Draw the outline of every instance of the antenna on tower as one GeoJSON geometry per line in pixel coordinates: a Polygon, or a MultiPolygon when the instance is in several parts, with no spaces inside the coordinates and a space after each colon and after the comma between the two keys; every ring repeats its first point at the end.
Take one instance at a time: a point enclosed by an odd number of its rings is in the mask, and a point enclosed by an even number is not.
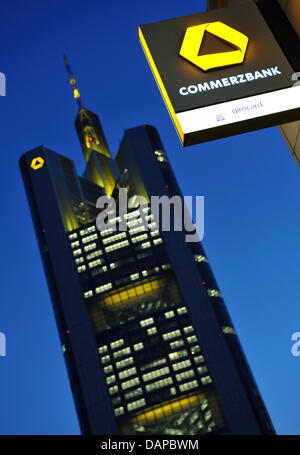
{"type": "Polygon", "coordinates": [[[66,55],[64,55],[64,61],[69,78],[69,82],[72,87],[73,95],[73,96],[76,101],[80,110],[84,108],[81,98],[80,93],[77,87],[76,83],[76,79],[75,79],[71,68],[70,63],[66,55]]]}

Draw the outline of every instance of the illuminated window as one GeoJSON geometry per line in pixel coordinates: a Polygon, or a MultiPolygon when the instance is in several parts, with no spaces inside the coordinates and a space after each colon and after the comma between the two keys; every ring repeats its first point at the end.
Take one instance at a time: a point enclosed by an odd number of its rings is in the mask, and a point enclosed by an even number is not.
{"type": "Polygon", "coordinates": [[[127,240],[105,247],[105,251],[108,252],[112,251],[125,247],[129,245],[129,241],[127,240]]]}
{"type": "Polygon", "coordinates": [[[119,404],[121,401],[121,397],[119,396],[115,396],[117,397],[114,397],[111,399],[112,403],[114,406],[119,404]]]}
{"type": "Polygon", "coordinates": [[[194,257],[195,261],[198,262],[206,262],[206,263],[208,262],[206,257],[202,255],[198,254],[195,254],[194,257]]]}
{"type": "Polygon", "coordinates": [[[98,349],[99,354],[103,354],[103,353],[107,352],[108,348],[107,345],[102,345],[104,346],[100,346],[98,349]]]}
{"type": "Polygon", "coordinates": [[[123,259],[122,259],[117,262],[113,262],[109,264],[110,268],[112,269],[116,269],[118,267],[131,263],[135,261],[135,258],[133,257],[127,257],[123,259]]]}
{"type": "Polygon", "coordinates": [[[80,242],[78,241],[73,242],[71,244],[71,248],[74,248],[79,246],[80,244],[80,242]]]}
{"type": "Polygon", "coordinates": [[[191,366],[191,362],[188,358],[187,360],[176,363],[171,366],[173,367],[174,371],[177,371],[184,368],[191,366]]]}
{"type": "Polygon", "coordinates": [[[156,327],[152,327],[152,328],[147,329],[147,333],[148,335],[152,335],[157,333],[157,329],[156,327]]]}
{"type": "Polygon", "coordinates": [[[135,236],[137,237],[132,237],[132,239],[131,239],[133,243],[134,243],[144,240],[148,238],[148,234],[142,234],[144,235],[135,236]]]}
{"type": "Polygon", "coordinates": [[[201,377],[201,381],[203,385],[204,385],[208,384],[212,382],[212,380],[210,376],[206,376],[202,378],[201,377]]]}
{"type": "Polygon", "coordinates": [[[208,406],[208,400],[206,399],[204,399],[201,404],[201,410],[204,411],[208,406]]]}
{"type": "Polygon", "coordinates": [[[111,386],[113,387],[109,387],[109,394],[112,395],[118,392],[119,388],[118,390],[118,386],[111,386]]]}
{"type": "Polygon", "coordinates": [[[106,383],[109,385],[115,382],[116,380],[116,376],[114,375],[110,375],[112,376],[108,376],[106,379],[106,383]]]}
{"type": "Polygon", "coordinates": [[[128,411],[130,411],[141,407],[145,405],[146,403],[144,398],[143,398],[141,399],[140,399],[136,401],[129,403],[127,406],[128,411]]]}
{"type": "Polygon", "coordinates": [[[141,370],[142,371],[147,370],[151,368],[151,369],[166,363],[167,362],[166,358],[160,358],[162,359],[158,359],[144,365],[140,368],[141,370]]]}
{"type": "Polygon", "coordinates": [[[102,273],[107,271],[107,266],[102,266],[104,267],[100,267],[95,269],[91,271],[91,275],[94,276],[96,276],[102,273]]]}
{"type": "Polygon", "coordinates": [[[77,256],[82,253],[82,250],[80,249],[76,249],[78,250],[74,250],[73,253],[74,256],[77,256]]]}
{"type": "Polygon", "coordinates": [[[214,289],[209,289],[207,290],[209,297],[222,297],[220,292],[218,290],[214,289]]]}
{"type": "Polygon", "coordinates": [[[192,343],[197,342],[197,338],[194,334],[193,336],[187,337],[187,339],[188,343],[192,343]]]}
{"type": "Polygon", "coordinates": [[[104,365],[104,363],[108,363],[110,360],[110,356],[108,355],[104,356],[101,357],[101,361],[104,365]]]}
{"type": "Polygon", "coordinates": [[[104,367],[104,370],[105,374],[111,373],[113,370],[113,369],[112,365],[111,365],[104,367]]]}
{"type": "Polygon", "coordinates": [[[137,372],[136,368],[134,367],[132,368],[131,368],[121,371],[118,375],[120,379],[124,379],[128,377],[136,374],[137,372]]]}
{"type": "Polygon", "coordinates": [[[203,355],[201,355],[194,358],[195,363],[203,363],[205,360],[203,355]]]}
{"type": "Polygon", "coordinates": [[[152,318],[148,318],[144,320],[140,321],[140,325],[143,327],[145,327],[150,325],[154,323],[154,319],[151,317],[152,318]]]}
{"type": "Polygon", "coordinates": [[[167,162],[167,158],[166,157],[165,152],[164,152],[160,150],[155,150],[154,153],[156,155],[156,159],[160,162],[167,162]]]}
{"type": "Polygon", "coordinates": [[[187,313],[187,309],[186,307],[182,307],[177,309],[177,313],[180,315],[185,314],[187,313]]]}
{"type": "Polygon", "coordinates": [[[188,379],[195,376],[195,374],[193,370],[187,370],[187,371],[177,374],[176,373],[176,377],[177,381],[181,381],[187,379],[188,379]]]}
{"type": "Polygon", "coordinates": [[[191,349],[190,347],[192,354],[195,354],[201,350],[199,345],[194,345],[196,346],[192,346],[191,349]]]}
{"type": "Polygon", "coordinates": [[[84,262],[84,258],[82,257],[78,258],[76,258],[75,261],[76,264],[80,264],[80,263],[84,262]]]}
{"type": "Polygon", "coordinates": [[[139,249],[146,249],[151,247],[151,243],[148,241],[149,242],[145,242],[139,245],[138,244],[139,249]]]}
{"type": "Polygon", "coordinates": [[[115,349],[124,345],[124,339],[119,339],[115,341],[110,344],[110,345],[112,349],[115,349]]]}
{"type": "Polygon", "coordinates": [[[123,407],[119,407],[115,409],[114,412],[116,416],[119,416],[124,414],[124,409],[123,407]]]}
{"type": "Polygon", "coordinates": [[[88,263],[89,268],[93,268],[97,266],[98,265],[99,265],[105,261],[102,259],[98,259],[94,261],[88,263]]]}
{"type": "Polygon", "coordinates": [[[85,237],[82,239],[82,243],[84,243],[84,244],[89,242],[98,238],[98,234],[96,233],[94,234],[93,234],[89,236],[85,237]]]}
{"type": "Polygon", "coordinates": [[[173,311],[169,311],[165,313],[165,317],[168,319],[173,317],[175,316],[175,312],[173,311]]]}
{"type": "Polygon", "coordinates": [[[139,273],[135,273],[135,274],[130,275],[130,279],[133,281],[139,278],[139,273]]]}
{"type": "Polygon", "coordinates": [[[87,228],[80,231],[80,235],[83,236],[96,231],[96,227],[95,226],[91,226],[87,228]]]}
{"type": "Polygon", "coordinates": [[[142,271],[142,275],[144,276],[148,276],[154,273],[155,273],[159,272],[160,268],[157,266],[151,269],[145,270],[142,271]]]}
{"type": "Polygon", "coordinates": [[[163,379],[146,385],[146,387],[145,387],[147,392],[159,389],[171,384],[173,384],[173,379],[170,377],[165,378],[167,379],[163,379]]]}
{"type": "Polygon", "coordinates": [[[129,234],[132,235],[136,234],[137,233],[145,231],[147,227],[143,224],[140,226],[138,226],[129,230],[129,234]]]}
{"type": "Polygon", "coordinates": [[[84,292],[84,296],[85,298],[89,298],[93,296],[93,291],[91,290],[84,292]]]}
{"type": "Polygon", "coordinates": [[[77,233],[73,233],[69,235],[69,239],[72,240],[77,239],[77,233]]]}
{"type": "Polygon", "coordinates": [[[212,413],[211,410],[209,410],[205,413],[204,418],[204,419],[206,422],[212,417],[212,413]]]}
{"type": "Polygon", "coordinates": [[[154,245],[157,245],[162,243],[162,239],[160,238],[155,239],[153,241],[154,245]]]}
{"type": "Polygon", "coordinates": [[[121,382],[121,387],[124,391],[125,390],[129,388],[133,387],[138,384],[140,383],[140,382],[139,378],[135,377],[137,378],[134,378],[130,380],[126,381],[122,383],[121,382]]]}
{"type": "Polygon", "coordinates": [[[203,374],[207,372],[208,370],[206,366],[201,366],[203,367],[198,367],[197,369],[199,373],[199,374],[203,374]]]}
{"type": "Polygon", "coordinates": [[[159,377],[170,373],[169,367],[164,367],[157,370],[155,370],[145,374],[142,376],[144,381],[146,382],[159,377]]]}
{"type": "Polygon", "coordinates": [[[141,218],[137,218],[137,219],[129,221],[127,221],[127,226],[131,228],[132,229],[136,227],[146,226],[146,224],[144,224],[144,220],[141,218]]]}
{"type": "Polygon", "coordinates": [[[114,232],[114,230],[112,229],[105,229],[107,230],[100,231],[101,236],[103,237],[108,235],[114,232]]]}
{"type": "Polygon", "coordinates": [[[97,294],[104,292],[107,290],[111,289],[112,287],[112,283],[108,283],[104,284],[96,288],[95,290],[97,294]]]}
{"type": "Polygon", "coordinates": [[[123,360],[116,363],[116,368],[118,369],[123,368],[133,363],[134,363],[133,357],[129,357],[129,358],[123,360]]]}
{"type": "Polygon", "coordinates": [[[157,230],[155,231],[151,231],[151,236],[154,237],[158,235],[159,235],[159,231],[157,230]]]}
{"type": "Polygon", "coordinates": [[[131,217],[136,217],[137,219],[140,215],[140,210],[135,210],[129,213],[125,214],[125,218],[128,219],[133,218],[131,217]]]}
{"type": "Polygon", "coordinates": [[[84,271],[86,271],[86,267],[87,266],[83,265],[79,267],[77,267],[77,272],[80,273],[84,271]]]}
{"type": "Polygon", "coordinates": [[[125,394],[125,399],[128,400],[129,400],[137,396],[139,396],[143,394],[143,392],[142,388],[139,387],[139,388],[133,390],[126,393],[125,394]]]}
{"type": "Polygon", "coordinates": [[[163,334],[163,338],[164,340],[168,340],[176,337],[181,335],[181,334],[180,330],[177,330],[163,334]]]}
{"type": "Polygon", "coordinates": [[[157,229],[157,224],[154,222],[152,222],[148,224],[148,229],[150,229],[152,231],[157,229]]]}
{"type": "Polygon", "coordinates": [[[223,327],[222,326],[222,330],[224,334],[236,334],[235,329],[234,331],[233,327],[227,326],[223,327]]]}
{"type": "MultiPolygon", "coordinates": [[[[114,233],[116,230],[116,226],[121,220],[121,218],[120,217],[116,217],[114,218],[110,218],[107,223],[105,231],[108,230],[112,229],[114,233]]],[[[113,212],[109,212],[107,213],[111,213],[113,212]]]]}
{"type": "Polygon", "coordinates": [[[99,256],[103,254],[101,250],[98,250],[86,256],[86,259],[89,260],[99,256]]]}
{"type": "Polygon", "coordinates": [[[167,270],[171,268],[170,264],[166,263],[168,264],[162,264],[161,266],[162,270],[167,270]]]}
{"type": "Polygon", "coordinates": [[[187,350],[182,350],[180,351],[174,352],[169,354],[169,359],[172,361],[179,359],[188,355],[188,354],[187,350]]]}
{"type": "Polygon", "coordinates": [[[182,340],[176,340],[178,341],[171,342],[170,345],[171,349],[175,349],[184,345],[184,341],[182,340]]]}
{"type": "Polygon", "coordinates": [[[134,350],[136,351],[140,350],[144,348],[144,346],[142,342],[140,342],[138,343],[133,345],[134,350]]]}
{"type": "Polygon", "coordinates": [[[130,347],[126,347],[126,348],[120,350],[113,353],[114,358],[116,359],[123,356],[127,355],[131,353],[131,351],[130,347]]]}
{"type": "Polygon", "coordinates": [[[114,242],[122,238],[126,237],[126,232],[123,232],[119,233],[110,237],[108,237],[104,239],[103,240],[103,244],[113,243],[114,242]]]}
{"type": "Polygon", "coordinates": [[[180,392],[181,391],[185,391],[198,387],[198,382],[195,380],[191,381],[190,381],[186,383],[179,385],[180,392]]]}
{"type": "Polygon", "coordinates": [[[93,244],[90,244],[84,247],[84,251],[86,251],[86,252],[96,248],[97,244],[96,246],[96,243],[91,243],[93,244]]]}
{"type": "Polygon", "coordinates": [[[184,327],[184,329],[183,329],[186,334],[193,332],[194,330],[192,326],[186,326],[188,327],[184,327]]]}

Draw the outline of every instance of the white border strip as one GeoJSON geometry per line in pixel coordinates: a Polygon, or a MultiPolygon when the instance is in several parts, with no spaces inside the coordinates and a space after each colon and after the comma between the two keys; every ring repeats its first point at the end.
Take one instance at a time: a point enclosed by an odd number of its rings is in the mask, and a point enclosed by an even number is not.
{"type": "Polygon", "coordinates": [[[180,124],[184,134],[186,134],[226,125],[273,114],[298,108],[300,107],[300,86],[293,86],[293,87],[271,92],[265,94],[253,96],[232,101],[187,111],[176,114],[178,120],[180,124]]]}

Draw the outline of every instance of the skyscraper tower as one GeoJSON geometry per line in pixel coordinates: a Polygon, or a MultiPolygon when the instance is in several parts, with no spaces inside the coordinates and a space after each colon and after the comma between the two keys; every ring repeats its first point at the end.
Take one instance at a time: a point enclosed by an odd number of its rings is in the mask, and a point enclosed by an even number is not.
{"type": "Polygon", "coordinates": [[[274,430],[251,373],[202,246],[198,243],[187,243],[183,231],[163,231],[150,208],[150,196],[181,196],[180,190],[158,133],[154,127],[146,125],[126,130],[114,160],[111,155],[98,116],[84,107],[69,62],[65,59],[74,97],[77,101],[78,109],[75,124],[86,163],[83,176],[78,175],[71,160],[42,146],[25,153],[19,161],[40,249],[82,433],[87,434],[130,434],[199,435],[207,433],[226,434],[273,434],[274,430]],[[96,220],[100,210],[95,206],[100,195],[117,197],[119,188],[126,188],[130,197],[143,196],[147,202],[140,209],[132,205],[125,217],[126,230],[114,231],[114,219],[106,230],[98,231],[96,220]],[[147,230],[136,213],[142,213],[151,229],[147,230]]]}

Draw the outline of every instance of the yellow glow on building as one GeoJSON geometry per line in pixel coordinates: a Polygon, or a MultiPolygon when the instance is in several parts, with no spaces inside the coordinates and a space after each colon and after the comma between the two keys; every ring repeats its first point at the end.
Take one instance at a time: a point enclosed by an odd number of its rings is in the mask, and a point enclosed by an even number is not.
{"type": "Polygon", "coordinates": [[[122,307],[129,306],[139,301],[141,296],[145,297],[155,292],[161,287],[164,282],[165,281],[156,279],[149,281],[145,282],[135,285],[127,286],[116,291],[107,296],[104,297],[103,302],[105,306],[110,307],[114,310],[118,310],[122,307]]]}
{"type": "Polygon", "coordinates": [[[74,88],[73,93],[73,95],[75,99],[79,99],[80,97],[80,93],[78,89],[76,88],[74,88]]]}
{"type": "Polygon", "coordinates": [[[101,149],[99,146],[100,143],[98,138],[93,128],[89,126],[88,126],[84,128],[84,134],[86,146],[87,148],[92,149],[99,151],[101,151],[101,149]]]}
{"type": "Polygon", "coordinates": [[[192,407],[196,406],[204,396],[204,394],[197,394],[190,396],[185,396],[178,399],[172,400],[165,402],[161,405],[145,409],[139,414],[134,417],[139,424],[150,423],[156,420],[164,419],[164,418],[175,414],[183,411],[192,407]]]}

